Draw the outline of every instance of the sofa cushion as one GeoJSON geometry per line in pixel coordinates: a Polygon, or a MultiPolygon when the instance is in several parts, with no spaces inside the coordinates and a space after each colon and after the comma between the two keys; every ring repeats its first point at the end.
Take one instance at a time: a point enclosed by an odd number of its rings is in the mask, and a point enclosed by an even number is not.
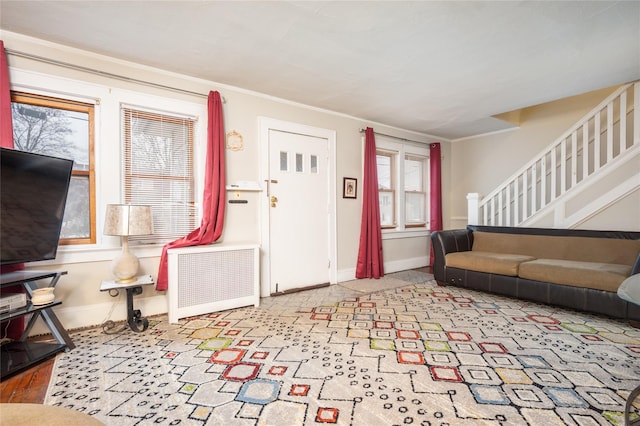
{"type": "Polygon", "coordinates": [[[467,251],[461,252],[450,253],[445,256],[445,263],[447,267],[453,267],[457,268],[503,275],[514,276],[518,276],[518,266],[523,262],[536,259],[530,256],[502,253],[497,253],[474,251],[467,251]]]}
{"type": "Polygon", "coordinates": [[[518,254],[531,256],[537,259],[557,259],[587,262],[598,262],[627,265],[632,266],[640,253],[640,240],[631,240],[625,239],[567,236],[558,236],[496,233],[474,231],[472,251],[518,254]]]}
{"type": "Polygon", "coordinates": [[[621,283],[631,274],[631,267],[626,265],[592,262],[587,262],[552,259],[537,259],[522,263],[519,268],[519,276],[522,278],[551,283],[567,285],[578,287],[585,287],[598,290],[616,292],[621,283]]]}

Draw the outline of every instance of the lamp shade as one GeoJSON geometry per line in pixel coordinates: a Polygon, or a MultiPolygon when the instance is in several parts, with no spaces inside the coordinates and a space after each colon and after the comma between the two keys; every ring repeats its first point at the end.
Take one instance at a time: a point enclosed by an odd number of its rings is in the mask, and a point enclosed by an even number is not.
{"type": "Polygon", "coordinates": [[[105,235],[123,236],[144,235],[148,235],[153,233],[153,224],[152,219],[151,206],[139,205],[113,204],[107,204],[104,231],[105,235]]]}

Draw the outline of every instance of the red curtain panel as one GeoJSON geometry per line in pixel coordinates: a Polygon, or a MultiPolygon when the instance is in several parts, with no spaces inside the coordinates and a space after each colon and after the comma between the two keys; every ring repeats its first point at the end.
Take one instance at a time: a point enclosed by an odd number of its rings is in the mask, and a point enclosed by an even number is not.
{"type": "Polygon", "coordinates": [[[9,75],[4,45],[3,41],[0,39],[0,146],[6,148],[14,149],[11,109],[11,101],[9,75]]]}
{"type": "Polygon", "coordinates": [[[368,126],[365,133],[365,153],[364,158],[363,195],[362,220],[359,248],[356,270],[356,278],[379,278],[384,276],[384,271],[380,219],[376,151],[374,130],[368,126]]]}
{"type": "MultiPolygon", "coordinates": [[[[12,123],[11,102],[9,73],[3,40],[0,40],[0,147],[14,149],[14,144],[12,123]]],[[[0,337],[6,338],[18,339],[21,335],[24,328],[24,318],[22,317],[11,320],[8,325],[6,322],[1,324],[1,328],[2,332],[0,337]]],[[[5,273],[24,269],[24,264],[13,264],[0,267],[0,272],[5,273]]],[[[12,294],[25,292],[21,285],[1,289],[0,294],[12,294]]]]}
{"type": "MultiPolygon", "coordinates": [[[[430,146],[430,231],[432,232],[442,230],[442,202],[441,179],[441,147],[440,143],[431,143],[430,146]]],[[[433,247],[430,248],[430,258],[429,265],[432,266],[434,258],[433,247]]]]}
{"type": "Polygon", "coordinates": [[[200,227],[191,232],[186,236],[165,245],[162,251],[156,285],[156,290],[163,291],[168,290],[168,276],[167,249],[210,244],[216,241],[221,237],[224,225],[226,196],[225,159],[225,137],[221,96],[217,91],[210,91],[208,99],[208,127],[207,150],[204,193],[203,198],[203,215],[200,227]]]}

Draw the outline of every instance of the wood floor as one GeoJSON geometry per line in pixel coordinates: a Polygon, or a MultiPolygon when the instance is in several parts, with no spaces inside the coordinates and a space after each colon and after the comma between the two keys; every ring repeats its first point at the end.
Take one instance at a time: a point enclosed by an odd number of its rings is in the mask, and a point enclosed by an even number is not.
{"type": "Polygon", "coordinates": [[[34,366],[29,369],[1,381],[0,384],[0,403],[34,403],[43,404],[53,367],[55,358],[53,357],[34,366]]]}

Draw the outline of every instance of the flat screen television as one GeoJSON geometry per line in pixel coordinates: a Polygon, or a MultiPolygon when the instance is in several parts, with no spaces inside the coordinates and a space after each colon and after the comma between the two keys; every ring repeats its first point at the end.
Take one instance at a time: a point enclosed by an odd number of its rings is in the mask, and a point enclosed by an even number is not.
{"type": "Polygon", "coordinates": [[[56,257],[73,164],[72,160],[4,148],[0,148],[0,264],[5,265],[53,259],[56,257]]]}

